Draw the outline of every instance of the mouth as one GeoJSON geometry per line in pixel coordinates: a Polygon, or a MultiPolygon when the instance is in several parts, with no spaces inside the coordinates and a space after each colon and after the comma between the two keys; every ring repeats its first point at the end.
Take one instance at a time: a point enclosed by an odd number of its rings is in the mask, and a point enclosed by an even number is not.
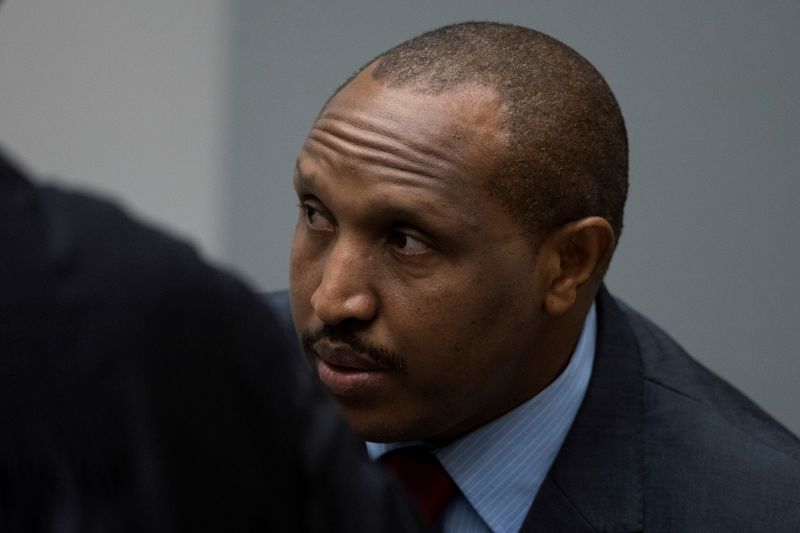
{"type": "Polygon", "coordinates": [[[356,351],[346,344],[332,343],[323,339],[313,346],[312,351],[318,376],[325,386],[336,396],[357,396],[366,394],[377,389],[385,381],[389,378],[387,370],[364,354],[356,351]]]}

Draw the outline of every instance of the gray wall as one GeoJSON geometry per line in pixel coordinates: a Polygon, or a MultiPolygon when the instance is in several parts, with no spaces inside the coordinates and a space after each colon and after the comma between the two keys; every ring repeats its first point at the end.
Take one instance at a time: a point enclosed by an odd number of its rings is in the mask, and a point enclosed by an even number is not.
{"type": "Polygon", "coordinates": [[[743,390],[794,431],[800,433],[800,322],[800,241],[798,237],[800,186],[797,176],[800,165],[800,2],[642,2],[637,0],[609,2],[485,2],[458,0],[387,2],[344,0],[334,1],[239,1],[233,2],[232,91],[228,194],[224,228],[227,257],[267,290],[287,285],[287,255],[297,206],[289,182],[296,152],[325,97],[354,69],[387,47],[421,32],[446,23],[472,19],[490,19],[527,25],[554,35],[580,51],[602,71],[620,100],[631,138],[631,188],[624,234],[608,279],[609,288],[669,330],[690,352],[743,390]]]}
{"type": "Polygon", "coordinates": [[[0,144],[45,180],[94,189],[124,202],[145,218],[156,221],[191,239],[218,258],[223,250],[221,214],[226,146],[227,83],[226,56],[230,27],[227,6],[217,0],[6,0],[0,8],[0,144]]]}

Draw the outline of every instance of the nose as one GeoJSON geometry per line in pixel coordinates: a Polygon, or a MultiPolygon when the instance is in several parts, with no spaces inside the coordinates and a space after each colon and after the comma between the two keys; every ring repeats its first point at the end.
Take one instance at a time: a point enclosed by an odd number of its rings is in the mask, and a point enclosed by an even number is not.
{"type": "Polygon", "coordinates": [[[377,312],[378,306],[377,298],[371,287],[369,254],[361,251],[357,245],[341,239],[333,246],[325,261],[320,282],[311,298],[311,304],[318,318],[327,324],[335,325],[349,319],[365,322],[372,320],[377,312]]]}

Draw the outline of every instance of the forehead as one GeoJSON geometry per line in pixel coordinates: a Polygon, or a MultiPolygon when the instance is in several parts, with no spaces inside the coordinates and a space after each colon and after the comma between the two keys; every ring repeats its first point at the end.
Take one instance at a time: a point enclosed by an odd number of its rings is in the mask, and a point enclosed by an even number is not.
{"type": "Polygon", "coordinates": [[[451,185],[484,185],[499,163],[508,138],[500,118],[500,99],[494,90],[478,85],[465,85],[444,93],[429,94],[410,88],[392,88],[372,79],[369,68],[358,76],[331,99],[315,122],[304,144],[301,156],[308,155],[340,168],[351,166],[369,168],[382,175],[443,181],[451,185]]]}

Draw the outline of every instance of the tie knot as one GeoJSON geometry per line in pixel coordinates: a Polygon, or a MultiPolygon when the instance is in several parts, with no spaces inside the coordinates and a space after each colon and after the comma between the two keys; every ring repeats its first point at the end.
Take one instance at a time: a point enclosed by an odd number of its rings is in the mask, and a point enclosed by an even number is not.
{"type": "Polygon", "coordinates": [[[455,484],[434,454],[422,447],[416,446],[396,449],[383,456],[380,460],[397,478],[417,503],[425,519],[431,524],[435,523],[441,513],[458,490],[455,484]]]}

